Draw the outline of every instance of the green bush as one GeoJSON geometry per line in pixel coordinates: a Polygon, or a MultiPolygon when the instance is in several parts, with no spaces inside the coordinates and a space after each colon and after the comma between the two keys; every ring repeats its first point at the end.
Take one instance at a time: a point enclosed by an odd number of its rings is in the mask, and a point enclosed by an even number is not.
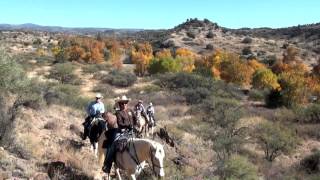
{"type": "Polygon", "coordinates": [[[18,91],[27,87],[28,82],[22,67],[11,57],[2,50],[0,50],[0,91],[5,92],[10,92],[15,93],[18,91]]]}
{"type": "Polygon", "coordinates": [[[260,125],[257,132],[257,136],[258,140],[261,144],[262,148],[263,148],[265,153],[265,157],[268,161],[272,161],[282,153],[288,153],[292,151],[296,146],[298,142],[296,135],[293,131],[288,128],[286,128],[277,123],[276,123],[267,122],[260,125]]]}
{"type": "Polygon", "coordinates": [[[90,100],[91,99],[81,97],[79,93],[78,87],[72,85],[64,84],[59,84],[50,88],[46,94],[45,93],[44,97],[48,105],[53,104],[61,104],[72,107],[82,110],[85,109],[85,108],[90,100]]]}
{"type": "Polygon", "coordinates": [[[101,64],[87,64],[89,65],[85,65],[83,68],[83,71],[84,73],[93,74],[100,71],[106,70],[110,69],[105,65],[101,64]]]}
{"type": "Polygon", "coordinates": [[[186,97],[186,100],[188,104],[198,104],[202,102],[203,100],[211,95],[211,93],[208,89],[199,87],[195,89],[183,88],[181,90],[181,94],[186,97]]]}
{"type": "Polygon", "coordinates": [[[48,77],[49,78],[55,79],[59,81],[64,84],[68,84],[79,85],[82,83],[80,79],[74,74],[75,66],[70,63],[60,63],[53,66],[51,71],[48,77]]]}
{"type": "Polygon", "coordinates": [[[107,75],[101,78],[103,83],[107,83],[118,87],[128,87],[132,85],[136,82],[137,78],[135,74],[128,72],[121,71],[115,70],[113,70],[107,75]]]}
{"type": "Polygon", "coordinates": [[[177,72],[181,71],[182,67],[182,66],[177,59],[170,57],[166,58],[162,58],[158,59],[156,58],[151,60],[151,62],[148,68],[149,73],[152,74],[162,73],[171,72],[177,72]]]}
{"type": "Polygon", "coordinates": [[[258,171],[255,165],[249,162],[247,158],[238,155],[234,155],[236,156],[233,156],[225,162],[221,172],[221,179],[232,180],[241,180],[239,179],[248,180],[257,180],[259,179],[258,175],[258,171]]]}
{"type": "Polygon", "coordinates": [[[300,163],[303,168],[309,173],[315,173],[320,172],[320,150],[317,150],[317,151],[310,155],[305,157],[306,158],[302,159],[300,163]]]}

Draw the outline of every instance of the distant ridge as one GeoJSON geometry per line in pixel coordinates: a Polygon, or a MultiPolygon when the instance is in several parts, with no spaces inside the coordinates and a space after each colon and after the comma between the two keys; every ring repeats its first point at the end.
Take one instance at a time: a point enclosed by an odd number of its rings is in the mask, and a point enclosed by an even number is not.
{"type": "Polygon", "coordinates": [[[121,33],[132,33],[144,30],[142,29],[125,29],[105,28],[101,28],[81,27],[71,27],[51,26],[44,26],[31,23],[27,23],[23,24],[19,24],[17,25],[9,24],[0,24],[0,30],[23,30],[42,31],[53,32],[72,33],[78,33],[82,34],[89,33],[89,34],[102,32],[106,32],[115,31],[121,33]]]}

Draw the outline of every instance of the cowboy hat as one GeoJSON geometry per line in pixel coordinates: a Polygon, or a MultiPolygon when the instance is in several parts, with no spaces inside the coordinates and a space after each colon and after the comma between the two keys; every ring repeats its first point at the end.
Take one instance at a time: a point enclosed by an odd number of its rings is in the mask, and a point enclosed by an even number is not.
{"type": "Polygon", "coordinates": [[[143,103],[143,101],[142,100],[138,100],[138,103],[143,103]]]}
{"type": "Polygon", "coordinates": [[[103,98],[104,97],[100,94],[102,93],[97,93],[95,97],[101,99],[99,98],[103,98]]]}
{"type": "Polygon", "coordinates": [[[125,95],[120,98],[118,99],[117,97],[117,102],[122,102],[126,103],[130,101],[131,99],[126,97],[125,95]]]}

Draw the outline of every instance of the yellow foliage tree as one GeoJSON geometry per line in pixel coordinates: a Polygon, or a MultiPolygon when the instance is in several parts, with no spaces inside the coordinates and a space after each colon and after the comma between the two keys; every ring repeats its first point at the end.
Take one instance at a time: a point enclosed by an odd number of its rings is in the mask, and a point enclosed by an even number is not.
{"type": "Polygon", "coordinates": [[[260,69],[255,72],[253,76],[252,84],[254,88],[263,89],[268,88],[266,89],[275,90],[280,90],[280,84],[278,83],[278,79],[276,75],[269,69],[265,68],[266,69],[260,69]]]}
{"type": "Polygon", "coordinates": [[[139,76],[143,76],[146,72],[151,60],[153,57],[153,53],[152,46],[147,42],[145,43],[136,44],[132,49],[131,52],[131,58],[132,62],[136,65],[136,72],[139,76]]]}
{"type": "Polygon", "coordinates": [[[191,73],[195,68],[195,64],[196,54],[193,52],[185,48],[178,48],[175,53],[175,56],[176,58],[182,66],[182,71],[191,73]]]}

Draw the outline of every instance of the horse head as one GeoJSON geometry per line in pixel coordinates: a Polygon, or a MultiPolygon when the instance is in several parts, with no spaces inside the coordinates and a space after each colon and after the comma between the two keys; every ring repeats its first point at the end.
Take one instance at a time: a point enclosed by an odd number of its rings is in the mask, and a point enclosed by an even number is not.
{"type": "Polygon", "coordinates": [[[165,154],[163,146],[159,143],[154,142],[151,144],[153,144],[150,148],[150,158],[151,162],[150,164],[152,167],[154,173],[158,176],[163,177],[165,175],[164,170],[163,162],[164,160],[165,154]]]}
{"type": "Polygon", "coordinates": [[[115,115],[109,112],[106,112],[102,114],[103,119],[106,121],[108,128],[116,128],[118,127],[117,123],[117,119],[115,115]]]}

